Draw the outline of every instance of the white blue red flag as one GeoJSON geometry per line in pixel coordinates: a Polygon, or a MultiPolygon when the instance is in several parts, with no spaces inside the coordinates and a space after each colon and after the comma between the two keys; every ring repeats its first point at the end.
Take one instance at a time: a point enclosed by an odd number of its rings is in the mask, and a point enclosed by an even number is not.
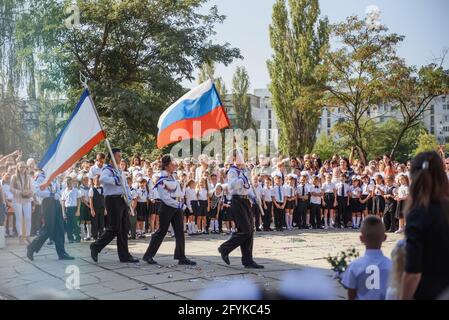
{"type": "Polygon", "coordinates": [[[212,80],[208,80],[187,93],[163,112],[158,121],[158,128],[157,147],[161,148],[169,144],[183,140],[200,138],[204,135],[230,126],[229,120],[215,86],[212,80]]]}
{"type": "Polygon", "coordinates": [[[38,166],[45,173],[45,179],[40,187],[44,189],[59,175],[71,167],[74,163],[80,159],[99,143],[106,138],[106,136],[96,112],[94,104],[87,89],[85,89],[76,107],[54,142],[49,148],[44,156],[38,166]]]}

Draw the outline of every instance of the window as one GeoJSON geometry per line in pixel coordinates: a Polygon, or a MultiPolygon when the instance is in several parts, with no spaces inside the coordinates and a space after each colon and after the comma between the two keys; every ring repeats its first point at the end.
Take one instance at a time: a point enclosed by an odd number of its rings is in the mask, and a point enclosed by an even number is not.
{"type": "Polygon", "coordinates": [[[330,128],[331,126],[331,120],[329,117],[327,120],[327,127],[330,128]]]}
{"type": "Polygon", "coordinates": [[[268,130],[268,140],[271,140],[271,130],[268,130]]]}
{"type": "Polygon", "coordinates": [[[444,121],[447,122],[449,121],[449,116],[447,115],[444,116],[444,121]]]}
{"type": "Polygon", "coordinates": [[[268,110],[268,119],[270,119],[271,121],[272,115],[272,110],[268,110]]]}
{"type": "Polygon", "coordinates": [[[443,110],[449,110],[449,104],[447,103],[445,104],[443,104],[443,110]]]}
{"type": "Polygon", "coordinates": [[[431,105],[430,110],[430,114],[434,114],[434,105],[431,105]]]}
{"type": "Polygon", "coordinates": [[[445,137],[445,143],[449,143],[449,137],[445,137]]]}
{"type": "Polygon", "coordinates": [[[331,113],[329,109],[327,111],[327,117],[330,118],[331,117],[331,113]]]}
{"type": "Polygon", "coordinates": [[[444,126],[443,129],[444,132],[449,132],[449,126],[444,126]]]}
{"type": "Polygon", "coordinates": [[[434,132],[434,128],[433,125],[430,129],[430,133],[432,134],[436,133],[434,132]]]}
{"type": "Polygon", "coordinates": [[[434,118],[434,117],[433,114],[430,118],[430,122],[431,126],[434,126],[434,121],[435,123],[434,118]]]}
{"type": "Polygon", "coordinates": [[[272,122],[271,118],[268,122],[268,128],[271,129],[272,127],[272,122]]]}

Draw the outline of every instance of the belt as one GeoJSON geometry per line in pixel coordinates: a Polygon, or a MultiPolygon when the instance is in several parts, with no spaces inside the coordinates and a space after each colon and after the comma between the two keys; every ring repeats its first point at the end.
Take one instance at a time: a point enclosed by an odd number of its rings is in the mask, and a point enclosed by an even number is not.
{"type": "Polygon", "coordinates": [[[123,195],[106,195],[105,197],[114,199],[123,198],[123,195]]]}
{"type": "Polygon", "coordinates": [[[249,199],[249,196],[247,195],[234,195],[231,197],[235,198],[242,199],[249,199]]]}

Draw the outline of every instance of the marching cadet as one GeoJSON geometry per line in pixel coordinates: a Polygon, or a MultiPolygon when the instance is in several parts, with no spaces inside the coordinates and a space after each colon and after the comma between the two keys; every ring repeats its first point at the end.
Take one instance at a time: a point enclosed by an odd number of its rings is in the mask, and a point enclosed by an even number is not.
{"type": "Polygon", "coordinates": [[[229,254],[235,249],[240,246],[242,254],[242,264],[247,268],[251,268],[260,269],[265,267],[258,264],[253,260],[252,250],[253,252],[253,240],[254,234],[252,213],[250,209],[250,203],[248,195],[250,187],[250,182],[245,169],[243,154],[241,150],[235,149],[233,152],[233,160],[234,164],[227,173],[229,190],[232,195],[231,210],[238,231],[232,234],[231,238],[222,244],[218,249],[224,262],[229,265],[229,254]]]}
{"type": "Polygon", "coordinates": [[[42,210],[44,217],[44,224],[40,231],[38,236],[27,246],[27,256],[31,261],[35,260],[33,254],[39,252],[46,240],[50,238],[54,241],[55,247],[59,260],[73,260],[74,258],[65,251],[64,244],[64,225],[62,209],[60,203],[61,195],[61,191],[56,180],[52,181],[48,187],[43,190],[39,189],[45,178],[44,173],[40,173],[36,180],[34,193],[42,199],[42,210]]]}
{"type": "MultiPolygon", "coordinates": [[[[128,246],[128,206],[124,198],[124,191],[127,190],[126,196],[129,200],[129,190],[126,189],[126,180],[121,171],[112,164],[107,164],[103,170],[100,177],[100,181],[104,189],[105,201],[106,209],[110,218],[110,224],[106,229],[105,233],[96,241],[90,245],[91,255],[92,259],[96,262],[98,261],[98,253],[115,238],[117,238],[117,249],[120,262],[128,262],[135,263],[140,262],[129,253],[128,246]]],[[[117,148],[112,148],[112,154],[109,155],[110,159],[115,158],[116,163],[120,163],[121,159],[121,151],[117,148]]]]}
{"type": "Polygon", "coordinates": [[[183,223],[184,211],[186,207],[181,198],[181,188],[179,183],[173,176],[176,166],[171,155],[163,155],[161,160],[162,164],[162,170],[159,178],[155,185],[157,189],[161,202],[159,210],[159,229],[153,235],[148,248],[142,259],[149,264],[154,264],[158,263],[153,258],[156,254],[171,224],[173,228],[176,240],[176,245],[173,259],[178,260],[179,265],[196,265],[196,262],[189,260],[185,255],[185,237],[183,227],[183,223]]]}

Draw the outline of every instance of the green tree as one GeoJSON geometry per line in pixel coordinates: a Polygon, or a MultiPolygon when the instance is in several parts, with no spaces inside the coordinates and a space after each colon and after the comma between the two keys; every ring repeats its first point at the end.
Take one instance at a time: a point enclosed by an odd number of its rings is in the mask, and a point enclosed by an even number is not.
{"type": "Polygon", "coordinates": [[[331,159],[333,155],[337,153],[340,154],[342,150],[340,149],[341,147],[336,138],[335,135],[327,135],[323,133],[317,139],[313,148],[312,153],[315,153],[319,155],[321,159],[325,160],[327,159],[331,159]]]}
{"type": "Polygon", "coordinates": [[[440,147],[435,136],[426,132],[424,132],[418,136],[417,146],[413,153],[414,156],[422,152],[431,151],[438,151],[440,147]]]}
{"type": "Polygon", "coordinates": [[[36,73],[40,76],[42,89],[65,93],[69,99],[67,111],[72,109],[81,92],[79,77],[80,71],[87,76],[92,95],[108,135],[113,144],[126,148],[132,148],[139,143],[144,145],[138,148],[154,149],[154,136],[157,131],[157,120],[162,111],[182,95],[185,90],[180,84],[182,80],[193,80],[193,71],[205,61],[214,61],[227,65],[235,58],[241,58],[239,50],[231,47],[229,43],[221,44],[214,43],[211,39],[215,34],[215,25],[224,21],[225,17],[219,14],[215,6],[205,13],[201,8],[207,0],[166,0],[148,1],[144,0],[126,1],[105,0],[93,1],[77,1],[81,14],[81,26],[77,29],[67,29],[63,22],[65,18],[64,9],[71,1],[44,0],[40,1],[23,0],[26,11],[20,14],[15,32],[16,40],[23,44],[23,58],[27,51],[40,53],[33,56],[39,68],[36,73]]]}
{"type": "Polygon", "coordinates": [[[449,93],[449,70],[442,69],[443,59],[440,64],[430,64],[422,67],[418,70],[415,66],[407,66],[404,61],[400,60],[396,61],[390,66],[391,72],[388,76],[388,80],[384,88],[387,99],[392,102],[400,112],[402,119],[400,123],[400,129],[394,137],[395,141],[392,148],[389,153],[393,159],[403,138],[407,131],[421,124],[423,119],[423,114],[431,109],[431,103],[437,96],[449,93]]]}
{"type": "Polygon", "coordinates": [[[372,107],[384,101],[383,90],[389,70],[389,66],[392,61],[396,61],[396,45],[402,41],[404,37],[393,33],[388,33],[388,29],[384,26],[373,26],[355,16],[350,16],[345,21],[332,26],[332,34],[340,44],[337,49],[328,52],[322,72],[326,73],[328,77],[328,82],[325,88],[327,105],[341,108],[345,122],[350,123],[353,130],[346,132],[348,138],[366,157],[368,146],[371,140],[364,137],[367,127],[373,120],[368,113],[372,107]]]}
{"type": "Polygon", "coordinates": [[[318,0],[290,0],[288,9],[285,0],[277,0],[273,6],[272,23],[270,27],[270,39],[274,54],[268,62],[268,68],[271,79],[270,90],[272,94],[273,107],[276,113],[280,129],[280,151],[285,154],[297,154],[309,152],[312,148],[316,138],[316,134],[323,105],[321,88],[325,82],[325,73],[319,71],[323,58],[323,53],[328,49],[329,30],[327,18],[319,19],[320,10],[318,0]]]}
{"type": "Polygon", "coordinates": [[[232,82],[233,85],[232,90],[232,103],[234,107],[236,115],[236,127],[240,129],[245,130],[252,128],[254,129],[255,127],[254,121],[252,117],[251,110],[250,102],[248,92],[250,86],[249,75],[244,67],[237,67],[236,71],[234,74],[232,82]]]}
{"type": "Polygon", "coordinates": [[[214,82],[220,97],[224,98],[227,94],[227,90],[224,81],[221,77],[216,78],[215,75],[215,67],[214,63],[208,62],[204,62],[206,63],[203,63],[200,69],[198,77],[198,83],[200,84],[207,80],[211,78],[214,79],[214,82]]]}

